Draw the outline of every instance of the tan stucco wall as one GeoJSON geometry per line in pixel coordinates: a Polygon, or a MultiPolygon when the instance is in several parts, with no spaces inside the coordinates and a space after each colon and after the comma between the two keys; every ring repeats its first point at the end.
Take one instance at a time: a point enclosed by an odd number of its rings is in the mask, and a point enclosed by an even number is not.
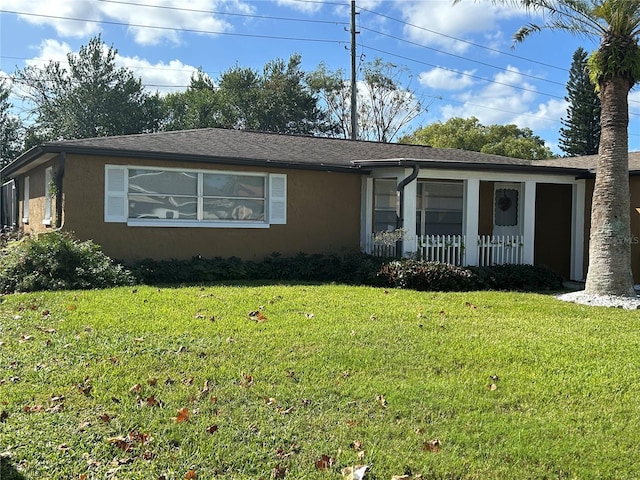
{"type": "Polygon", "coordinates": [[[259,259],[276,252],[285,255],[293,255],[300,252],[311,253],[336,253],[359,250],[360,234],[360,200],[361,178],[356,174],[338,173],[301,170],[264,169],[253,167],[231,167],[227,165],[216,165],[115,158],[84,158],[68,154],[66,162],[64,183],[65,203],[64,229],[74,231],[79,238],[92,240],[103,247],[105,253],[114,258],[129,261],[146,258],[165,259],[188,259],[198,254],[206,258],[235,256],[245,259],[259,259]],[[273,225],[266,229],[162,227],[130,227],[123,223],[104,223],[104,164],[122,164],[127,165],[246,171],[287,174],[287,225],[273,225]]]}
{"type": "Polygon", "coordinates": [[[571,245],[572,193],[572,186],[560,184],[539,184],[536,187],[535,241],[534,254],[534,264],[547,266],[566,279],[570,279],[571,269],[571,245]]]}

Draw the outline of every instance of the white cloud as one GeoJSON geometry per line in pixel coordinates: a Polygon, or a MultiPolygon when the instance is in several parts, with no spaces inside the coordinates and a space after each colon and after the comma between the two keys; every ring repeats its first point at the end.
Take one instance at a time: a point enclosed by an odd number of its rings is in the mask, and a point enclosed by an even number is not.
{"type": "Polygon", "coordinates": [[[474,74],[475,70],[466,71],[459,73],[441,68],[433,68],[435,69],[419,73],[418,78],[419,82],[422,86],[433,89],[448,90],[460,90],[468,87],[473,84],[473,79],[469,76],[474,74]]]}
{"type": "Polygon", "coordinates": [[[67,54],[73,50],[71,48],[67,43],[58,41],[53,39],[46,39],[42,41],[38,47],[39,52],[37,56],[25,61],[25,64],[29,66],[42,67],[51,61],[57,62],[66,67],[67,63],[67,54]]]}
{"type": "Polygon", "coordinates": [[[83,0],[56,2],[49,0],[0,0],[0,8],[10,11],[21,12],[20,18],[32,24],[49,26],[55,29],[59,36],[81,38],[95,35],[101,31],[99,21],[109,21],[128,25],[137,43],[144,45],[153,45],[166,41],[181,43],[181,33],[177,30],[188,30],[212,34],[226,32],[232,30],[232,25],[221,17],[209,12],[221,11],[230,9],[237,13],[252,13],[254,8],[240,0],[190,0],[187,4],[182,0],[165,0],[162,4],[151,7],[142,5],[136,6],[130,3],[102,2],[83,0]],[[63,17],[83,19],[86,21],[74,21],[63,17]],[[152,26],[159,28],[148,28],[152,26]]]}
{"type": "Polygon", "coordinates": [[[65,37],[84,37],[97,34],[100,30],[100,25],[95,22],[101,20],[100,9],[100,2],[93,2],[82,0],[59,2],[55,2],[44,0],[0,0],[0,8],[4,10],[20,12],[19,18],[34,25],[47,26],[54,28],[59,35],[65,37]],[[83,19],[83,21],[69,20],[69,18],[83,19]]]}
{"type": "Polygon", "coordinates": [[[292,9],[307,13],[313,13],[318,12],[322,8],[322,4],[314,1],[310,2],[302,0],[277,0],[277,5],[288,7],[292,9]]]}
{"type": "Polygon", "coordinates": [[[153,92],[157,91],[162,94],[178,91],[183,91],[190,84],[190,80],[193,74],[197,72],[197,68],[184,64],[178,60],[172,60],[168,63],[160,62],[153,64],[146,60],[135,57],[124,57],[117,54],[116,61],[117,66],[125,67],[131,70],[135,77],[140,77],[147,90],[153,92]]]}
{"type": "Polygon", "coordinates": [[[538,95],[534,86],[523,80],[518,69],[514,67],[508,67],[506,71],[497,74],[493,77],[494,82],[479,90],[468,90],[454,97],[460,104],[448,104],[440,107],[443,121],[456,116],[466,118],[474,116],[482,123],[486,125],[497,124],[515,124],[520,128],[529,127],[536,133],[542,129],[559,129],[561,118],[566,115],[567,104],[564,100],[556,99],[551,99],[543,103],[536,103],[538,95]]]}
{"type": "Polygon", "coordinates": [[[468,39],[469,35],[475,33],[498,32],[501,21],[525,15],[521,9],[504,4],[498,5],[487,2],[462,2],[453,6],[451,0],[433,0],[426,2],[419,0],[396,0],[396,6],[401,12],[404,20],[409,23],[404,29],[404,34],[409,40],[424,44],[441,46],[454,53],[462,53],[471,46],[467,43],[456,40],[456,38],[468,39]]]}

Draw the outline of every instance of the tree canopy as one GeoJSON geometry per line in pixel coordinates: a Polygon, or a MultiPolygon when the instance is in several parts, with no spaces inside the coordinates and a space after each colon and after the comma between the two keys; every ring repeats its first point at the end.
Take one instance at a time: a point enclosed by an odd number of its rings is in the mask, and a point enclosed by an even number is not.
{"type": "Polygon", "coordinates": [[[19,119],[11,114],[11,109],[12,105],[9,101],[9,97],[11,90],[3,79],[0,83],[0,169],[18,156],[22,148],[21,133],[21,129],[22,125],[19,119]]]}
{"type": "MultiPolygon", "coordinates": [[[[357,139],[390,142],[412,121],[426,110],[409,85],[403,85],[402,79],[407,70],[378,58],[373,61],[364,63],[362,70],[362,79],[357,82],[357,139]]],[[[308,74],[308,82],[313,91],[318,93],[333,126],[332,136],[351,139],[351,91],[350,82],[346,79],[344,70],[330,71],[324,64],[320,64],[316,70],[308,74]]]]}
{"type": "Polygon", "coordinates": [[[189,128],[215,127],[245,129],[283,133],[308,134],[326,131],[325,113],[319,108],[317,99],[306,83],[305,73],[300,69],[301,59],[300,55],[292,55],[287,62],[279,58],[267,63],[262,72],[249,68],[236,65],[223,73],[216,83],[201,71],[192,78],[189,88],[184,92],[169,94],[165,100],[167,119],[165,129],[170,130],[189,128]]]}
{"type": "Polygon", "coordinates": [[[38,141],[57,139],[72,139],[146,132],[157,130],[161,116],[159,96],[146,93],[139,79],[134,77],[130,70],[116,67],[116,50],[112,47],[107,47],[99,36],[91,39],[87,45],[81,47],[77,54],[71,53],[67,54],[68,68],[58,62],[51,61],[43,67],[29,66],[15,73],[17,80],[23,87],[23,96],[31,103],[34,122],[30,136],[38,141]]]}
{"type": "Polygon", "coordinates": [[[520,128],[513,124],[505,125],[493,125],[485,126],[475,117],[466,118],[455,117],[443,122],[437,122],[418,129],[412,133],[400,139],[401,143],[419,144],[443,148],[453,148],[518,158],[535,160],[553,157],[553,153],[544,143],[543,139],[533,134],[532,130],[528,128],[520,128]]]}
{"type": "Polygon", "coordinates": [[[595,85],[590,81],[587,69],[587,52],[580,46],[574,53],[567,84],[567,95],[565,99],[569,104],[566,118],[561,119],[564,127],[560,129],[559,147],[568,156],[592,155],[598,152],[600,133],[600,100],[595,89],[595,85]]]}

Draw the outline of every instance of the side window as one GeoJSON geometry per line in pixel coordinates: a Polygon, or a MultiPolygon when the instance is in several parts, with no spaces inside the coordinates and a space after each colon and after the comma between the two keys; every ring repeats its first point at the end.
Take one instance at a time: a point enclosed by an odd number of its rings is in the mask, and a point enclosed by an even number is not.
{"type": "Polygon", "coordinates": [[[28,176],[24,178],[23,197],[23,215],[22,220],[23,224],[29,224],[29,215],[30,183],[30,177],[28,176]]]}
{"type": "Polygon", "coordinates": [[[45,203],[44,208],[44,217],[42,223],[45,225],[50,226],[52,223],[52,210],[53,188],[53,167],[48,167],[45,171],[45,186],[44,193],[45,191],[44,199],[45,203]]]}

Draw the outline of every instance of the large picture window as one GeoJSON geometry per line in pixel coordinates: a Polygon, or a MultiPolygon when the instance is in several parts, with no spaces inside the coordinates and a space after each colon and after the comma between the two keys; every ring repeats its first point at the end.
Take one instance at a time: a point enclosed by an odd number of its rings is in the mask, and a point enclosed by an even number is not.
{"type": "Polygon", "coordinates": [[[131,225],[259,227],[286,222],[286,175],[261,173],[164,169],[107,165],[105,172],[105,222],[126,222],[131,225]]]}

